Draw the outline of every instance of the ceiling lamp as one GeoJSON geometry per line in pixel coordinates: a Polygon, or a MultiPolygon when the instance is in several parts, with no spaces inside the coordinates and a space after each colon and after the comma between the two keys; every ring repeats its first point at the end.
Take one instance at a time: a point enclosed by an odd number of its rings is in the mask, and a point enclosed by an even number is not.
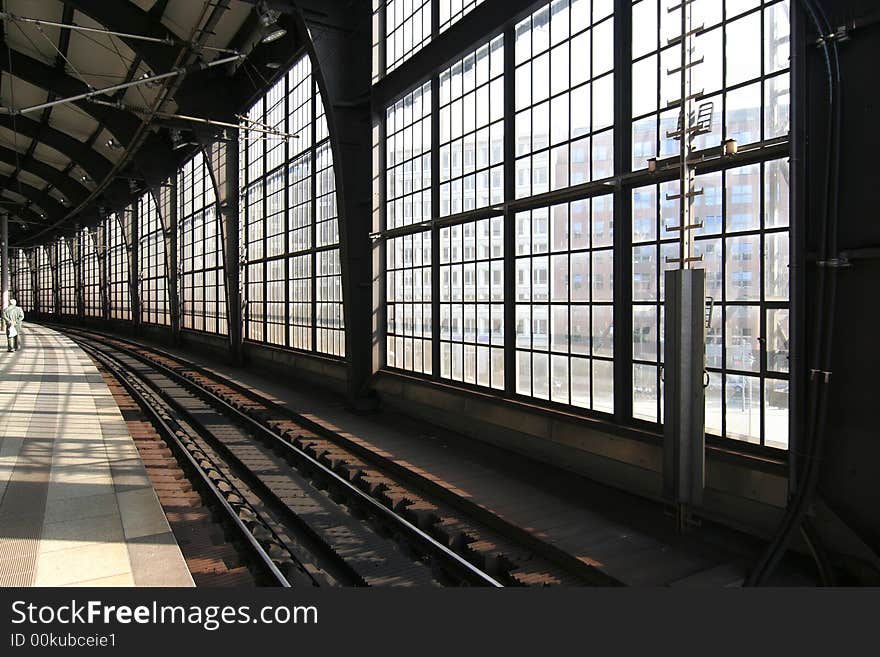
{"type": "Polygon", "coordinates": [[[261,24],[265,31],[261,39],[261,43],[270,43],[277,40],[286,35],[286,29],[277,24],[280,12],[270,9],[264,0],[257,5],[257,10],[261,24]]]}
{"type": "Polygon", "coordinates": [[[183,138],[181,129],[177,128],[171,128],[169,132],[172,145],[172,150],[175,151],[188,146],[196,146],[199,144],[192,140],[186,140],[183,138]]]}

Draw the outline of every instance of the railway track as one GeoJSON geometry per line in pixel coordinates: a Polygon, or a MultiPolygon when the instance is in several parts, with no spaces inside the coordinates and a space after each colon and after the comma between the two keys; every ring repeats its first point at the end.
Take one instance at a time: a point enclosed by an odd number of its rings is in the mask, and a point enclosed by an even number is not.
{"type": "Polygon", "coordinates": [[[266,554],[255,557],[280,585],[303,585],[482,585],[486,586],[619,585],[616,580],[526,531],[364,444],[280,405],[253,390],[167,352],[127,340],[85,330],[59,327],[137,394],[154,411],[200,470],[200,478],[208,478],[252,537],[244,540],[257,552],[261,547],[266,554]],[[287,583],[275,576],[273,566],[287,583]]]}
{"type": "Polygon", "coordinates": [[[98,368],[121,412],[195,583],[198,587],[251,587],[265,582],[265,574],[252,559],[250,552],[238,538],[236,528],[224,521],[223,511],[215,504],[211,504],[212,494],[187,474],[165,440],[134,398],[128,393],[121,383],[99,363],[98,368]]]}

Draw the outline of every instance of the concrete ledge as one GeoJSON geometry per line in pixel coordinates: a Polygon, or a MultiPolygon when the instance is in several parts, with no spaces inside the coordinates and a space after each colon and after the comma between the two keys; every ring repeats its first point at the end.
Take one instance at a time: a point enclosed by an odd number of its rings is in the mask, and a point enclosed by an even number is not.
{"type": "MultiPolygon", "coordinates": [[[[633,430],[633,437],[604,430],[602,422],[544,409],[533,409],[508,400],[389,372],[380,372],[375,379],[375,388],[381,394],[384,405],[399,412],[576,473],[610,486],[659,501],[662,497],[662,445],[657,437],[633,430]]],[[[707,493],[704,500],[703,512],[727,524],[761,535],[771,531],[781,515],[787,496],[787,477],[783,474],[752,467],[745,458],[736,463],[714,457],[710,452],[707,461],[707,493]]]]}
{"type": "Polygon", "coordinates": [[[256,369],[280,375],[286,380],[295,380],[305,382],[339,394],[345,394],[348,380],[348,366],[345,361],[315,354],[304,353],[253,343],[245,343],[243,352],[246,364],[256,369]]]}

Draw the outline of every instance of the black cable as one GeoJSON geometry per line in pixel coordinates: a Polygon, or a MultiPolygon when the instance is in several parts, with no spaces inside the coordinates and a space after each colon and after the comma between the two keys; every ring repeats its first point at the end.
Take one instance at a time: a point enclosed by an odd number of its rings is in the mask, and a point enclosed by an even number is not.
{"type": "MultiPolygon", "coordinates": [[[[818,396],[818,382],[815,377],[811,377],[809,408],[810,414],[806,426],[805,438],[807,443],[804,452],[804,472],[797,492],[790,500],[784,516],[772,540],[747,578],[745,586],[757,586],[765,580],[787,541],[795,524],[803,492],[806,486],[810,463],[813,455],[814,435],[817,424],[818,396]]],[[[833,105],[833,77],[830,54],[827,43],[822,43],[828,76],[829,108],[833,105]]],[[[825,178],[826,193],[830,192],[830,182],[831,174],[830,159],[833,124],[831,108],[829,109],[828,150],[829,157],[825,178]]],[[[826,33],[814,9],[808,0],[801,0],[820,35],[826,33]]],[[[818,282],[820,306],[817,316],[817,330],[821,330],[821,302],[824,298],[824,273],[820,267],[818,282]]],[[[818,363],[820,340],[814,341],[813,363],[818,363]]],[[[823,248],[821,252],[825,253],[825,230],[822,235],[823,248]]],[[[828,194],[826,202],[824,221],[827,221],[827,208],[828,194]]]]}
{"type": "MultiPolygon", "coordinates": [[[[790,500],[781,523],[772,540],[745,582],[747,586],[761,585],[770,576],[785,552],[795,530],[799,527],[805,527],[805,517],[817,488],[825,442],[825,429],[828,402],[826,373],[830,371],[834,313],[836,302],[836,269],[823,266],[820,261],[817,277],[816,331],[813,352],[814,369],[810,377],[810,413],[806,427],[806,449],[802,457],[804,462],[798,488],[790,500]]],[[[842,125],[842,78],[837,40],[825,38],[832,33],[827,17],[811,0],[800,0],[820,35],[828,80],[828,157],[825,174],[825,202],[821,226],[820,243],[821,260],[830,260],[837,249],[837,226],[839,198],[840,137],[842,125]]],[[[811,534],[808,543],[811,550],[819,546],[811,534]]],[[[807,523],[805,531],[805,539],[811,530],[807,523]]],[[[834,576],[825,573],[825,580],[834,576]]],[[[817,548],[816,559],[821,559],[817,548]]]]}
{"type": "Polygon", "coordinates": [[[817,566],[822,586],[828,586],[832,587],[837,585],[837,581],[834,569],[825,551],[822,546],[818,535],[809,518],[805,518],[802,523],[800,528],[802,536],[817,566]]]}

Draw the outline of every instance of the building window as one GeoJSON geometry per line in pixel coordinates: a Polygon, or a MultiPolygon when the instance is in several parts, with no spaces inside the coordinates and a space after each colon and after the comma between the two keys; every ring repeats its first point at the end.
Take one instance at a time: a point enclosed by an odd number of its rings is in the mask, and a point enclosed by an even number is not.
{"type": "Polygon", "coordinates": [[[105,221],[105,233],[107,240],[107,263],[108,293],[110,318],[114,319],[131,320],[130,303],[129,272],[129,251],[128,240],[130,239],[131,211],[127,209],[121,212],[111,214],[105,221]]]}
{"type": "Polygon", "coordinates": [[[613,176],[614,110],[614,28],[613,1],[572,0],[547,4],[519,23],[515,30],[515,145],[517,181],[516,198],[521,198],[613,176]]]}
{"type": "Polygon", "coordinates": [[[243,127],[240,131],[241,197],[246,289],[245,335],[248,340],[335,356],[345,356],[344,321],[335,174],[325,110],[308,56],[302,56],[250,110],[248,120],[273,126],[299,137],[286,140],[266,137],[243,127]]]}
{"type": "Polygon", "coordinates": [[[77,314],[77,310],[74,267],[72,250],[73,242],[61,237],[55,244],[59,296],[58,300],[59,304],[59,314],[71,316],[77,314]]]}
{"type": "Polygon", "coordinates": [[[439,94],[440,216],[448,216],[503,202],[504,85],[503,70],[503,37],[498,37],[441,72],[439,78],[439,94]]]}
{"type": "Polygon", "coordinates": [[[387,240],[386,257],[387,366],[398,369],[427,374],[433,374],[432,343],[432,309],[431,232],[422,231],[387,240]]]}
{"type": "Polygon", "coordinates": [[[54,291],[55,278],[48,246],[41,246],[37,248],[38,299],[39,305],[39,312],[42,314],[56,313],[54,291]]]}
{"type": "MultiPolygon", "coordinates": [[[[789,167],[786,159],[770,161],[697,177],[697,187],[715,191],[697,198],[694,221],[703,223],[703,228],[695,232],[695,253],[704,257],[701,265],[706,271],[706,293],[715,303],[711,327],[707,331],[706,357],[709,374],[706,404],[707,433],[779,448],[788,447],[789,259],[788,215],[789,199],[789,167]],[[709,222],[706,218],[715,216],[740,217],[734,222],[709,222]]],[[[664,271],[677,265],[667,264],[666,257],[678,258],[678,233],[666,229],[679,223],[679,200],[666,200],[678,192],[677,181],[633,190],[633,214],[643,220],[633,226],[633,336],[634,418],[655,422],[662,421],[662,390],[659,368],[663,360],[663,329],[664,271]]]]}
{"type": "Polygon", "coordinates": [[[211,333],[227,334],[227,325],[223,236],[218,214],[215,188],[203,153],[200,149],[178,172],[178,207],[181,286],[181,312],[183,328],[211,333]]]}
{"type": "Polygon", "coordinates": [[[439,0],[439,31],[443,32],[460,20],[485,0],[439,0]]]}
{"type": "Polygon", "coordinates": [[[10,253],[10,258],[13,265],[11,268],[13,275],[11,283],[11,288],[20,307],[26,312],[34,310],[34,295],[31,260],[27,252],[22,249],[18,249],[10,253]]]}
{"type": "MultiPolygon", "coordinates": [[[[141,307],[141,321],[145,323],[164,325],[170,325],[169,305],[167,285],[168,275],[165,254],[165,234],[162,221],[152,192],[147,192],[138,198],[139,244],[139,292],[141,307]]],[[[168,194],[167,190],[163,186],[159,194],[168,194]]]]}
{"type": "Polygon", "coordinates": [[[406,226],[430,220],[432,216],[431,197],[431,94],[430,83],[426,83],[407,95],[386,111],[386,204],[385,227],[389,229],[406,226]]]}
{"type": "Polygon", "coordinates": [[[431,231],[387,236],[387,366],[564,405],[613,413],[613,197],[570,192],[571,201],[493,216],[485,208],[613,175],[613,2],[556,2],[543,6],[515,27],[515,85],[514,134],[505,134],[505,64],[503,35],[480,45],[386,110],[385,231],[400,231],[412,225],[434,223],[431,231]],[[505,197],[505,139],[512,141],[517,160],[508,164],[515,175],[512,197],[505,197]],[[505,298],[505,260],[513,260],[515,298],[505,298]],[[513,331],[514,363],[505,363],[505,330],[513,331]],[[435,335],[431,321],[431,292],[439,295],[435,335]],[[515,327],[505,326],[505,304],[514,306],[515,327]],[[504,245],[505,222],[510,222],[515,244],[504,245]],[[431,115],[431,84],[437,88],[437,117],[431,115]],[[440,169],[432,178],[431,148],[436,148],[440,169]],[[431,261],[430,235],[435,235],[439,262],[431,261]],[[437,120],[438,143],[430,142],[431,124],[437,120]],[[439,199],[439,208],[430,207],[432,188],[439,199]],[[439,368],[431,361],[432,347],[439,355],[439,368]],[[431,290],[432,273],[440,281],[438,290],[431,290]],[[445,217],[457,217],[453,222],[438,222],[445,217]],[[507,380],[507,366],[516,376],[507,380]]]}
{"type": "Polygon", "coordinates": [[[373,80],[377,80],[383,71],[389,73],[402,64],[431,41],[432,33],[432,0],[373,0],[373,7],[373,80]],[[384,41],[385,61],[379,62],[379,43],[384,41]],[[381,30],[380,15],[384,17],[384,34],[381,30]]]}
{"type": "Polygon", "coordinates": [[[515,247],[517,276],[516,299],[516,394],[608,413],[614,412],[613,360],[614,356],[613,265],[613,201],[611,196],[602,196],[516,213],[518,242],[515,247]],[[574,225],[592,225],[590,233],[570,230],[574,225]]]}
{"type": "Polygon", "coordinates": [[[503,268],[504,264],[503,217],[494,217],[441,228],[440,233],[441,245],[449,245],[449,257],[440,261],[440,371],[440,378],[504,390],[504,301],[503,268]]]}
{"type": "Polygon", "coordinates": [[[98,244],[101,244],[100,236],[101,226],[91,230],[87,228],[83,229],[80,234],[80,247],[83,294],[84,312],[85,316],[99,318],[103,316],[103,309],[101,289],[101,263],[105,261],[98,256],[98,244]]]}
{"type": "MultiPolygon", "coordinates": [[[[695,38],[695,59],[702,58],[703,63],[693,68],[692,88],[704,92],[696,104],[711,110],[711,120],[705,120],[709,131],[696,139],[696,148],[702,149],[720,145],[724,139],[734,138],[742,145],[788,136],[790,120],[790,0],[715,0],[692,3],[693,26],[704,26],[695,38]]],[[[668,104],[677,102],[681,94],[677,78],[666,73],[680,66],[680,44],[669,45],[668,40],[681,33],[681,13],[679,0],[638,0],[632,7],[633,60],[632,71],[634,92],[632,109],[633,165],[634,170],[647,168],[646,159],[652,157],[664,158],[678,154],[678,140],[667,134],[677,129],[679,108],[668,104]]]]}

